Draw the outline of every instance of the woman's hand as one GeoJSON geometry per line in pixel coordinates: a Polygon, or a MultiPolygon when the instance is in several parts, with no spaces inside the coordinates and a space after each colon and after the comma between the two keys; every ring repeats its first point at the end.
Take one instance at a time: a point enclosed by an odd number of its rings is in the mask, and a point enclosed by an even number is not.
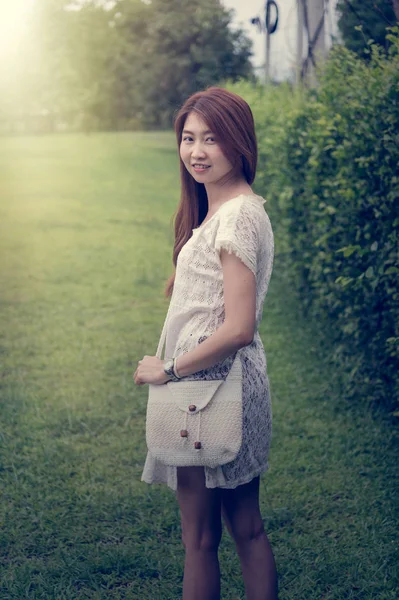
{"type": "Polygon", "coordinates": [[[136,385],[150,384],[154,384],[158,385],[163,384],[170,380],[170,379],[163,369],[164,361],[155,356],[144,356],[142,360],[138,361],[138,365],[133,377],[136,385]]]}

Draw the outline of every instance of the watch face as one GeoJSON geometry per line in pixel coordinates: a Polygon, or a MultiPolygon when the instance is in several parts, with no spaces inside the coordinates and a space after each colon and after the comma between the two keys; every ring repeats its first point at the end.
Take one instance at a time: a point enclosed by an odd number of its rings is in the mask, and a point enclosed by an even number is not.
{"type": "Polygon", "coordinates": [[[173,367],[173,360],[166,360],[164,364],[164,371],[169,375],[173,374],[172,373],[173,367]]]}

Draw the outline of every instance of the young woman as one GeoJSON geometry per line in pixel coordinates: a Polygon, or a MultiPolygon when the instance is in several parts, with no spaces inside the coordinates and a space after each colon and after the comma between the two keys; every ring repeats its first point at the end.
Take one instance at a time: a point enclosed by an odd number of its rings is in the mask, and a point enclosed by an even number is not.
{"type": "Polygon", "coordinates": [[[265,352],[258,330],[272,269],[274,254],[273,230],[264,207],[265,200],[252,191],[257,161],[257,148],[253,117],[248,105],[240,96],[220,88],[212,87],[190,97],[177,114],[175,128],[180,156],[181,178],[181,199],[176,215],[173,261],[176,269],[168,282],[166,292],[171,297],[167,328],[165,357],[173,359],[173,364],[153,356],[144,356],[133,375],[136,384],[163,384],[176,376],[189,379],[225,379],[235,358],[239,354],[242,367],[243,415],[242,446],[235,460],[220,467],[173,467],[162,464],[148,453],[142,478],[147,483],[163,482],[176,491],[181,515],[183,541],[186,552],[183,588],[183,600],[216,600],[220,598],[220,580],[218,549],[222,531],[222,518],[235,542],[240,560],[248,600],[277,600],[277,574],[273,554],[265,532],[259,507],[259,475],[267,470],[272,418],[270,392],[265,352]]]}

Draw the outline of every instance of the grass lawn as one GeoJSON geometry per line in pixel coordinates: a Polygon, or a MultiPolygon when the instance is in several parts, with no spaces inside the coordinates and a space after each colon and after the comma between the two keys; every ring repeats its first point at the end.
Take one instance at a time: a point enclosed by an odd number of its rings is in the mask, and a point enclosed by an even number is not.
{"type": "MultiPolygon", "coordinates": [[[[51,600],[98,599],[177,600],[181,595],[183,555],[175,494],[162,486],[149,486],[139,481],[145,456],[144,426],[147,388],[135,386],[131,377],[137,362],[144,354],[154,354],[168,303],[161,291],[171,267],[172,232],[170,222],[178,198],[178,171],[172,132],[0,138],[0,357],[1,362],[0,447],[0,600],[32,598],[51,600]]],[[[398,596],[397,479],[396,441],[392,426],[381,417],[362,414],[341,397],[336,376],[328,360],[328,344],[314,323],[306,322],[299,314],[294,294],[284,276],[284,261],[276,238],[276,260],[261,327],[272,390],[274,429],[269,471],[262,479],[262,511],[279,569],[281,600],[396,600],[398,596]]],[[[225,534],[220,551],[224,600],[244,599],[239,566],[231,541],[225,534]]],[[[266,205],[273,223],[273,207],[266,205]]]]}

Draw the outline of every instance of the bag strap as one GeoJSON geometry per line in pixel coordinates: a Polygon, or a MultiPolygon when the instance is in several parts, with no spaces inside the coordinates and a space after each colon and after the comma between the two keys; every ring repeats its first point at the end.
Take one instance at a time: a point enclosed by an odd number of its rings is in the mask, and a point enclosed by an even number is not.
{"type": "Polygon", "coordinates": [[[165,319],[162,331],[158,345],[156,353],[156,356],[161,359],[162,351],[163,353],[166,337],[167,324],[169,315],[170,307],[170,303],[168,309],[165,319]]]}

